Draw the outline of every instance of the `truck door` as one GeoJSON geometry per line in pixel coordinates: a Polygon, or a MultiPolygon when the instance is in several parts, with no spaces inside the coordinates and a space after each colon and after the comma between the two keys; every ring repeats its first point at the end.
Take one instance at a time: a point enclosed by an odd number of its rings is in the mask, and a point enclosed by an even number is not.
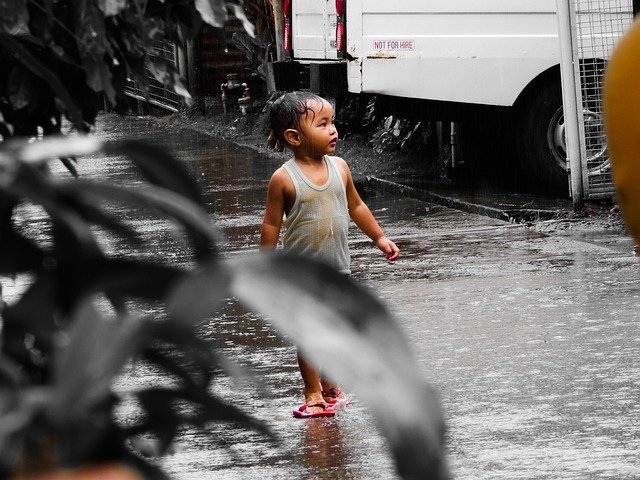
{"type": "Polygon", "coordinates": [[[335,0],[292,0],[292,39],[293,55],[295,59],[318,59],[338,59],[335,45],[336,17],[335,0]]]}

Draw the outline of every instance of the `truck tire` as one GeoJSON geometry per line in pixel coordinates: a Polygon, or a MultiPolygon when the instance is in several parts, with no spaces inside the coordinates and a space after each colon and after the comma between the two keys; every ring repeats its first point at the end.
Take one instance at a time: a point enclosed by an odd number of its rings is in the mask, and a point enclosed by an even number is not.
{"type": "Polygon", "coordinates": [[[559,80],[548,80],[538,88],[526,93],[516,106],[515,112],[516,116],[514,123],[517,160],[522,179],[525,179],[525,186],[531,191],[548,195],[564,197],[569,196],[569,178],[568,173],[561,85],[559,80]]]}

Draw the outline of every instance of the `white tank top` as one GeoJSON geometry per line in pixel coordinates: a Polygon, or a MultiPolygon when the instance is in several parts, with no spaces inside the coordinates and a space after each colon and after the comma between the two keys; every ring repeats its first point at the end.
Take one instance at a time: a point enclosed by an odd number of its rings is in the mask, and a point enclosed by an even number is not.
{"type": "Polygon", "coordinates": [[[328,179],[324,185],[319,186],[308,180],[293,159],[285,163],[284,167],[293,182],[296,193],[295,200],[291,210],[284,220],[285,232],[283,236],[283,245],[285,250],[320,260],[333,266],[343,273],[350,273],[350,257],[348,243],[349,218],[345,183],[332,157],[325,155],[324,160],[328,170],[328,179]]]}

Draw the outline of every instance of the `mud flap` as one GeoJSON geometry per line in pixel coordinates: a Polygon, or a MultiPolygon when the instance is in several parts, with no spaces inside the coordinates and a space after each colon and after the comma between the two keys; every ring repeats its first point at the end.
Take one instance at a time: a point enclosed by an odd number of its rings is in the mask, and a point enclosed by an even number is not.
{"type": "Polygon", "coordinates": [[[310,83],[309,87],[310,91],[318,94],[322,96],[330,96],[335,97],[347,92],[347,65],[343,62],[337,63],[313,63],[309,65],[309,77],[310,83]]]}
{"type": "Polygon", "coordinates": [[[267,87],[269,92],[282,91],[290,91],[299,90],[303,88],[307,88],[305,85],[305,67],[300,63],[296,61],[279,61],[275,62],[269,62],[265,64],[265,70],[267,82],[267,87]]]}
{"type": "Polygon", "coordinates": [[[346,63],[342,62],[320,63],[313,63],[306,65],[296,61],[280,61],[267,63],[265,68],[267,80],[268,92],[281,91],[289,91],[307,89],[320,95],[334,97],[347,92],[347,72],[346,63]]]}

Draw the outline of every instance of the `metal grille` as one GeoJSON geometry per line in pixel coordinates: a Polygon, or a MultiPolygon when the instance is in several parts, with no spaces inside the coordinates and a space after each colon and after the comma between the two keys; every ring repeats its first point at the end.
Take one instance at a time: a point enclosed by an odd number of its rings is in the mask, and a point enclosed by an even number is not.
{"type": "MultiPolygon", "coordinates": [[[[178,111],[181,104],[180,96],[173,91],[165,87],[165,85],[158,81],[148,69],[146,69],[149,91],[148,99],[146,97],[138,82],[132,79],[129,79],[125,88],[125,92],[128,96],[143,101],[147,101],[151,104],[176,112],[178,111]]],[[[172,64],[178,71],[179,67],[177,51],[177,46],[172,42],[164,41],[158,43],[150,54],[150,57],[161,58],[172,64]]]]}
{"type": "Polygon", "coordinates": [[[607,148],[603,122],[602,93],[606,64],[616,43],[633,21],[632,0],[574,0],[576,19],[577,50],[580,63],[580,76],[583,110],[585,158],[581,159],[584,190],[585,199],[610,198],[615,194],[607,148]]]}

